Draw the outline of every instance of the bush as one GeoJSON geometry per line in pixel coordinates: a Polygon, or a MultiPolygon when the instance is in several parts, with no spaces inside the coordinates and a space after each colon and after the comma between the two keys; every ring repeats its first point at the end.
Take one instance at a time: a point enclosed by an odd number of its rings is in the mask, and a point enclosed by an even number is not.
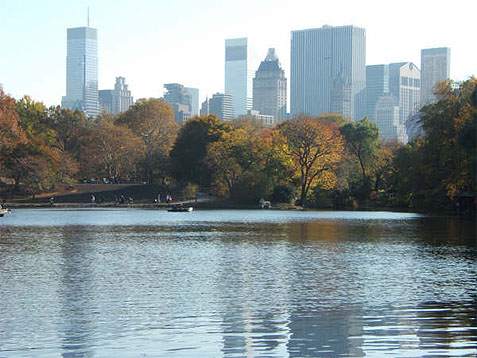
{"type": "Polygon", "coordinates": [[[198,189],[198,185],[190,183],[184,188],[184,199],[189,200],[195,199],[197,194],[198,189]]]}
{"type": "Polygon", "coordinates": [[[288,184],[289,185],[278,185],[274,187],[271,197],[271,201],[277,203],[293,203],[296,197],[296,190],[293,186],[288,184]]]}

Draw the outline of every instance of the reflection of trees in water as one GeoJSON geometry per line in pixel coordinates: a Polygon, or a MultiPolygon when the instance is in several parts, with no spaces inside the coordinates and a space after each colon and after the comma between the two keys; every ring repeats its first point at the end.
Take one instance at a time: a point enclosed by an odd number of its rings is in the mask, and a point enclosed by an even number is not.
{"type": "Polygon", "coordinates": [[[60,317],[63,325],[63,330],[62,334],[63,340],[63,349],[62,356],[66,358],[79,358],[94,357],[94,352],[92,349],[94,327],[91,318],[94,316],[93,311],[93,297],[94,293],[91,286],[92,278],[92,260],[88,238],[88,233],[80,228],[66,226],[63,230],[63,239],[61,242],[62,262],[60,275],[61,279],[59,292],[62,309],[60,317]]]}
{"type": "Polygon", "coordinates": [[[445,303],[429,302],[421,303],[416,311],[417,336],[419,337],[419,346],[421,349],[436,350],[449,350],[449,352],[456,348],[462,353],[461,356],[468,356],[477,353],[477,335],[476,331],[477,327],[476,321],[477,313],[477,296],[474,300],[466,303],[445,303]]]}

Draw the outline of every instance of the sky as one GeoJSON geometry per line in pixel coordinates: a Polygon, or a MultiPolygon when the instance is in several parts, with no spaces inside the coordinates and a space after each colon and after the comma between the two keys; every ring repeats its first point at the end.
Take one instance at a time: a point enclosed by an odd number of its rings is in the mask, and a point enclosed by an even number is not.
{"type": "Polygon", "coordinates": [[[365,28],[367,47],[366,61],[367,65],[411,61],[420,67],[420,52],[422,48],[451,47],[451,78],[460,81],[477,74],[477,56],[475,16],[477,12],[477,1],[471,0],[403,0],[397,1],[369,0],[104,0],[0,0],[0,80],[5,92],[18,99],[26,94],[48,106],[60,104],[66,90],[66,28],[86,26],[88,5],[90,16],[90,26],[98,29],[99,89],[112,89],[117,76],[125,77],[134,98],[163,97],[165,83],[178,83],[199,89],[201,101],[215,93],[224,91],[225,38],[248,37],[251,67],[254,71],[266,56],[268,48],[274,47],[288,78],[290,65],[290,31],[329,26],[353,25],[365,28]]]}

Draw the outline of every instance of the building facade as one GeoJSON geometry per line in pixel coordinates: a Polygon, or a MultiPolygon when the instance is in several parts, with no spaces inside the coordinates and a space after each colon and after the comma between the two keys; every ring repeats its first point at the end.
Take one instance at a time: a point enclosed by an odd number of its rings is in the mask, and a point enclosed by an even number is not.
{"type": "Polygon", "coordinates": [[[253,80],[253,109],[259,111],[261,115],[265,115],[272,116],[274,122],[281,121],[286,118],[287,110],[287,79],[276,54],[274,48],[270,48],[264,61],[262,61],[257,71],[253,80]]]}
{"type": "Polygon", "coordinates": [[[399,106],[395,97],[389,94],[380,96],[376,102],[374,109],[373,120],[377,125],[379,129],[381,139],[385,141],[397,141],[403,143],[407,143],[408,140],[405,127],[401,124],[399,116],[399,106]]]}
{"type": "Polygon", "coordinates": [[[199,89],[195,88],[188,87],[184,87],[185,89],[189,94],[191,98],[190,108],[191,114],[191,116],[195,116],[199,115],[199,89]]]}
{"type": "Polygon", "coordinates": [[[116,77],[116,82],[113,90],[99,90],[99,98],[100,110],[116,114],[127,111],[133,103],[133,98],[131,95],[131,91],[129,90],[124,77],[116,77]]]}
{"type": "Polygon", "coordinates": [[[165,102],[171,104],[173,107],[176,122],[181,123],[186,121],[192,117],[192,97],[190,93],[183,85],[176,83],[172,83],[170,84],[165,84],[164,87],[167,91],[164,93],[164,98],[165,102]]]}
{"type": "Polygon", "coordinates": [[[221,119],[226,121],[230,121],[234,119],[233,103],[232,96],[228,94],[216,93],[211,98],[207,98],[202,104],[200,115],[205,116],[209,115],[213,115],[221,119]]]}
{"type": "Polygon", "coordinates": [[[234,39],[225,39],[225,94],[231,95],[232,97],[234,113],[234,117],[247,114],[247,110],[251,108],[252,92],[252,79],[248,70],[248,42],[247,38],[238,38],[234,39]]]}
{"type": "Polygon", "coordinates": [[[434,94],[434,88],[437,83],[441,81],[444,81],[450,78],[450,48],[444,47],[440,48],[421,49],[421,106],[435,102],[436,98],[434,94]]]}
{"type": "Polygon", "coordinates": [[[365,29],[353,26],[334,27],[330,26],[323,26],[323,28],[292,31],[291,36],[291,54],[290,97],[291,115],[318,115],[324,113],[331,113],[332,109],[355,120],[362,119],[366,111],[365,93],[366,79],[365,65],[366,61],[366,40],[365,29]],[[336,103],[341,97],[343,104],[336,103]]]}
{"type": "Polygon", "coordinates": [[[81,27],[67,29],[67,48],[66,71],[66,95],[62,99],[62,107],[66,108],[83,110],[87,117],[97,117],[99,110],[98,81],[98,62],[97,39],[97,30],[89,27],[81,27]]]}
{"type": "Polygon", "coordinates": [[[378,101],[380,97],[385,95],[389,95],[389,65],[385,64],[380,65],[372,65],[366,66],[366,114],[370,120],[376,122],[375,113],[375,108],[378,101]]]}
{"type": "Polygon", "coordinates": [[[389,86],[390,94],[396,98],[399,106],[400,114],[400,124],[406,128],[406,133],[409,140],[410,140],[417,134],[409,132],[407,122],[419,112],[420,108],[420,89],[421,85],[419,68],[410,62],[403,62],[399,63],[393,63],[389,65],[389,86]]]}

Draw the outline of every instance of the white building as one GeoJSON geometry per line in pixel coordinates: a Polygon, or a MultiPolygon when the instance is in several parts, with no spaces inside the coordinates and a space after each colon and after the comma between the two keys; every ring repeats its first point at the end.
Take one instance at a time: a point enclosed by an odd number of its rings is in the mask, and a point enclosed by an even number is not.
{"type": "Polygon", "coordinates": [[[445,47],[441,48],[433,48],[421,50],[421,106],[423,106],[435,102],[434,87],[440,81],[444,81],[450,78],[450,49],[445,47]]]}
{"type": "MultiPolygon", "coordinates": [[[[396,98],[399,106],[400,114],[400,124],[407,128],[407,122],[419,112],[420,108],[420,70],[412,62],[402,62],[400,63],[393,63],[389,65],[389,86],[390,94],[396,98]]],[[[411,133],[407,132],[408,139],[410,140],[414,137],[415,133],[411,133]]]]}
{"type": "Polygon", "coordinates": [[[62,107],[66,108],[82,110],[88,117],[97,117],[99,110],[98,79],[98,61],[97,38],[97,30],[89,27],[67,28],[67,47],[66,70],[66,95],[62,99],[62,107]]]}
{"type": "Polygon", "coordinates": [[[406,128],[400,123],[399,114],[399,107],[394,96],[389,95],[385,95],[379,97],[376,103],[372,121],[376,123],[379,129],[380,135],[381,138],[386,141],[397,141],[403,143],[407,143],[406,128]]]}
{"type": "Polygon", "coordinates": [[[323,26],[322,28],[292,31],[291,36],[290,104],[292,116],[303,115],[319,115],[323,113],[330,113],[334,110],[355,120],[361,120],[366,111],[365,93],[366,79],[366,40],[365,29],[353,26],[343,26],[339,27],[323,26]],[[341,99],[344,103],[336,103],[341,99]]]}
{"type": "Polygon", "coordinates": [[[250,109],[252,104],[252,77],[248,69],[248,51],[247,38],[238,38],[234,39],[225,39],[225,94],[231,95],[232,97],[234,113],[234,117],[246,114],[248,109],[250,109]]]}

